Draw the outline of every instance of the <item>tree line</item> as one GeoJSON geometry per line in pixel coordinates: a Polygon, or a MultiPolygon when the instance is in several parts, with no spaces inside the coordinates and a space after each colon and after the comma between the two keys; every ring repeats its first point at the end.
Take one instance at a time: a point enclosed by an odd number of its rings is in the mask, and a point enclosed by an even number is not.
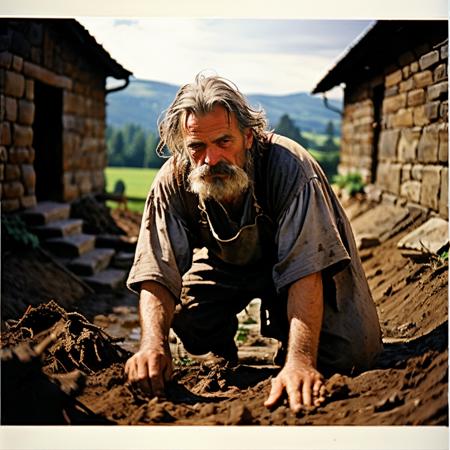
{"type": "MultiPolygon", "coordinates": [[[[156,147],[159,141],[158,137],[155,133],[144,130],[140,125],[134,124],[127,124],[122,127],[114,127],[108,126],[106,132],[106,140],[108,152],[108,165],[114,167],[127,167],[160,168],[164,163],[166,159],[159,157],[156,153],[156,147]]],[[[328,176],[333,175],[336,171],[339,156],[338,151],[339,149],[334,140],[335,136],[335,130],[333,122],[329,121],[326,126],[324,132],[326,139],[320,146],[316,141],[308,139],[302,134],[301,130],[286,113],[280,119],[275,129],[276,133],[283,135],[292,139],[300,144],[308,150],[315,150],[320,153],[315,155],[321,164],[328,176]]]]}

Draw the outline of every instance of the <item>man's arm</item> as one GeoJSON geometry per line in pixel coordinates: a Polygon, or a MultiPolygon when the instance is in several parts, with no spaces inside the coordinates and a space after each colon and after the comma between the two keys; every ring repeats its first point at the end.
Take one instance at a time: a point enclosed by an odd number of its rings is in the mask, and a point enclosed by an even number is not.
{"type": "Polygon", "coordinates": [[[172,377],[172,362],[168,338],[176,302],[169,290],[159,283],[152,281],[142,282],[140,294],[139,311],[141,327],[141,339],[139,351],[128,360],[125,365],[125,372],[130,382],[140,382],[143,388],[156,396],[164,395],[164,384],[172,377]]]}
{"type": "Polygon", "coordinates": [[[290,408],[296,413],[302,405],[319,404],[323,399],[323,376],[316,370],[318,346],[323,314],[323,289],[321,272],[300,279],[291,285],[288,292],[288,300],[287,311],[289,323],[289,336],[287,354],[285,365],[276,378],[273,379],[270,395],[264,404],[268,407],[275,406],[285,389],[288,396],[290,408]]]}

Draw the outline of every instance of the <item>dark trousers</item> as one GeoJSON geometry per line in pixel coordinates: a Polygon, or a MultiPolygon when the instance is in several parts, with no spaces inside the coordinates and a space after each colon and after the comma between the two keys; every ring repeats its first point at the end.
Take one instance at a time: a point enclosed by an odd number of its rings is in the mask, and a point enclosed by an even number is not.
{"type": "MultiPolygon", "coordinates": [[[[280,340],[286,349],[289,327],[287,317],[287,293],[277,295],[272,280],[270,267],[239,267],[226,264],[208,253],[206,249],[202,249],[195,253],[191,269],[184,275],[182,294],[174,316],[173,329],[182,341],[187,351],[193,354],[203,354],[211,351],[225,356],[234,344],[234,339],[238,326],[237,314],[245,308],[252,299],[261,298],[261,335],[280,340]]],[[[379,328],[377,316],[365,314],[365,310],[349,300],[338,310],[333,302],[327,299],[330,286],[324,286],[325,297],[323,322],[320,338],[318,358],[318,367],[323,373],[360,371],[368,368],[382,348],[380,338],[376,332],[379,328]]],[[[334,282],[325,278],[324,284],[334,282]]]]}

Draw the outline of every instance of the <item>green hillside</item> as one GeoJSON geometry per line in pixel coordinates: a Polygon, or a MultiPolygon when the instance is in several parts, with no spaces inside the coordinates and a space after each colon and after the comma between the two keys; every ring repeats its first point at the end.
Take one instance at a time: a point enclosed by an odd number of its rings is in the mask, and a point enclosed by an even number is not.
{"type": "MultiPolygon", "coordinates": [[[[138,124],[147,131],[156,132],[157,126],[157,120],[161,113],[169,106],[178,90],[178,86],[159,82],[140,80],[131,80],[129,87],[121,91],[108,95],[107,100],[107,122],[109,126],[121,127],[128,123],[138,124]]],[[[271,129],[276,126],[281,116],[287,113],[301,130],[318,134],[322,134],[328,122],[332,120],[338,134],[340,129],[340,116],[334,112],[326,109],[321,98],[304,93],[279,96],[259,94],[248,95],[251,105],[263,107],[268,117],[271,129]]],[[[342,109],[342,103],[330,100],[329,104],[336,108],[342,109]]]]}

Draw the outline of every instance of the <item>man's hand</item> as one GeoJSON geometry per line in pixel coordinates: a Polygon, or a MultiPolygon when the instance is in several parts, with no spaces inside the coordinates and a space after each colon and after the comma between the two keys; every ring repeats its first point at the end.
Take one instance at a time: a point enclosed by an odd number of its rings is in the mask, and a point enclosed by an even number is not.
{"type": "Polygon", "coordinates": [[[309,406],[319,406],[324,400],[324,396],[325,388],[322,375],[315,369],[311,366],[299,364],[286,364],[280,372],[277,377],[272,380],[272,387],[268,398],[264,404],[267,407],[273,407],[281,398],[284,391],[287,393],[289,402],[290,409],[295,413],[299,411],[302,405],[309,406]]]}
{"type": "Polygon", "coordinates": [[[172,357],[165,352],[151,349],[149,350],[140,350],[127,361],[125,365],[125,373],[128,377],[129,383],[137,383],[142,390],[150,395],[160,397],[164,397],[164,391],[165,383],[171,380],[173,371],[172,362],[172,357]]]}
{"type": "Polygon", "coordinates": [[[298,280],[289,287],[287,311],[289,326],[289,335],[285,365],[273,382],[270,394],[264,405],[268,407],[274,406],[281,397],[284,390],[287,393],[291,410],[297,414],[302,405],[308,406],[320,404],[324,399],[323,377],[316,369],[318,346],[323,314],[323,289],[321,272],[309,275],[298,280]]]}
{"type": "Polygon", "coordinates": [[[164,384],[172,378],[172,361],[168,339],[175,303],[171,293],[161,284],[151,281],[145,281],[141,286],[139,309],[141,325],[141,337],[140,350],[125,363],[125,373],[128,377],[129,382],[138,384],[141,389],[148,394],[160,397],[164,395],[164,384]]]}

